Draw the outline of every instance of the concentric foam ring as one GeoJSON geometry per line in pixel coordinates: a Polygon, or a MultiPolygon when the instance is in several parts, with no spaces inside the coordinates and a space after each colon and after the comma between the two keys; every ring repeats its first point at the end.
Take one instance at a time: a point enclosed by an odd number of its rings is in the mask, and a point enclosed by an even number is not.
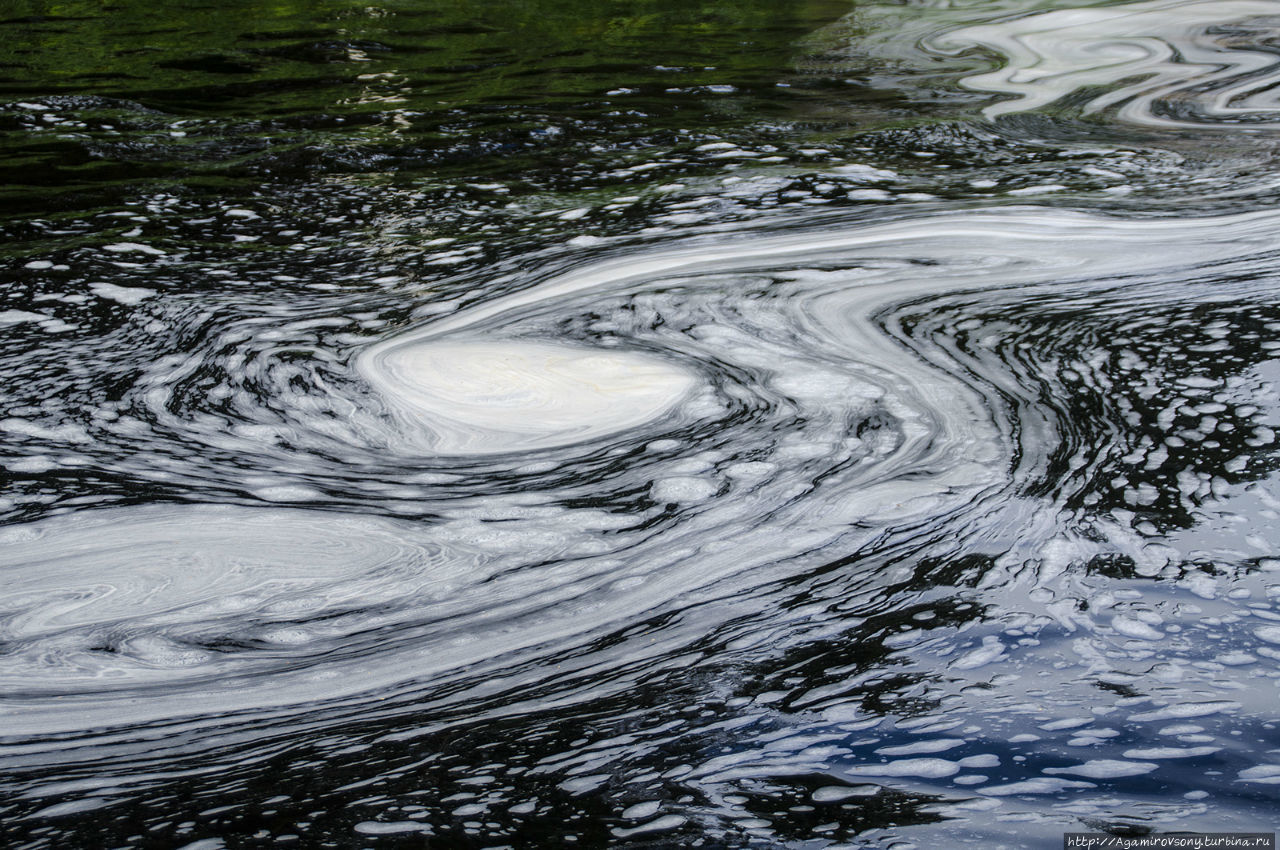
{"type": "Polygon", "coordinates": [[[432,433],[432,448],[440,454],[461,455],[533,450],[574,443],[631,428],[660,415],[688,392],[695,382],[693,374],[661,359],[629,351],[586,348],[522,340],[453,342],[444,340],[410,343],[385,351],[368,374],[372,382],[401,408],[417,417],[432,433]]]}

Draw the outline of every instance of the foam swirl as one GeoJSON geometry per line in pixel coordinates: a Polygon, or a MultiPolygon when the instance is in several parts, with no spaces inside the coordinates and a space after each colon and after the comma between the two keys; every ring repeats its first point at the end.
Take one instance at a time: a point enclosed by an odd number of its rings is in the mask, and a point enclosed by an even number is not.
{"type": "Polygon", "coordinates": [[[1117,117],[1133,124],[1167,128],[1224,125],[1275,128],[1279,106],[1272,91],[1280,75],[1275,53],[1264,48],[1268,22],[1280,13],[1280,4],[1267,0],[1208,2],[1201,0],[1152,0],[1145,2],[1060,9],[1016,16],[1005,20],[962,27],[928,38],[925,43],[939,52],[953,53],[979,47],[998,53],[1006,62],[999,70],[964,77],[962,84],[968,88],[1014,96],[982,110],[989,117],[1037,109],[1068,99],[1076,92],[1091,92],[1083,104],[1086,115],[1118,105],[1117,117]],[[1252,37],[1226,29],[1236,24],[1252,37]]]}
{"type": "Polygon", "coordinates": [[[374,357],[378,368],[368,370],[368,379],[425,421],[434,432],[431,449],[442,454],[468,454],[539,449],[628,429],[659,415],[688,391],[694,379],[687,373],[656,360],[632,353],[573,348],[542,343],[496,343],[476,341],[397,346],[374,357]]]}
{"type": "MultiPolygon", "coordinates": [[[[427,319],[406,332],[329,353],[327,382],[289,382],[291,404],[221,410],[245,429],[270,420],[294,437],[250,457],[291,487],[323,485],[309,510],[172,504],[78,512],[8,528],[0,564],[2,760],[21,768],[93,757],[92,782],[149,783],[154,759],[220,776],[305,738],[314,756],[346,765],[379,746],[377,768],[360,763],[361,781],[412,786],[443,824],[470,783],[510,767],[511,786],[554,794],[629,795],[599,788],[608,776],[663,777],[665,793],[696,798],[710,820],[741,822],[757,793],[802,775],[815,804],[843,798],[845,784],[876,780],[919,796],[912,806],[971,792],[985,799],[1091,788],[1156,771],[1169,750],[1148,746],[1075,762],[1028,745],[1095,705],[1104,684],[1159,693],[1163,702],[1132,721],[1241,710],[1196,698],[1209,681],[1151,669],[1148,645],[1178,634],[1173,652],[1189,672],[1213,656],[1232,603],[1194,563],[1213,542],[1195,535],[1206,509],[1275,470],[1273,414],[1259,409],[1266,329],[1280,326],[1273,296],[1275,212],[1187,220],[1123,219],[1025,206],[869,223],[828,218],[820,226],[733,241],[705,237],[606,257],[531,281],[527,288],[427,319]],[[392,457],[340,480],[329,452],[341,432],[352,457],[392,457]],[[497,392],[488,368],[469,381],[464,367],[495,357],[514,366],[515,392],[497,392]],[[622,397],[569,398],[614,369],[624,378],[622,397]],[[1001,775],[961,771],[1001,763],[994,750],[1033,760],[1001,775]],[[421,789],[420,759],[440,759],[437,790],[421,789]],[[324,413],[360,401],[372,408],[336,424],[324,413]],[[870,751],[864,731],[887,720],[885,739],[870,751]],[[1161,354],[1172,328],[1182,328],[1177,358],[1161,354]],[[917,730],[955,728],[953,738],[919,740],[917,730]],[[556,724],[605,738],[589,748],[556,724]],[[1186,596],[1214,604],[1199,623],[1186,596]],[[1168,580],[1146,594],[1133,587],[1156,576],[1168,580]],[[995,676],[995,664],[1035,674],[995,676]]],[[[215,433],[206,420],[170,403],[190,372],[154,370],[144,383],[158,442],[194,450],[215,433]]],[[[1274,634],[1255,622],[1220,664],[1265,665],[1274,634]]],[[[61,799],[69,786],[26,773],[23,800],[61,799]]],[[[326,803],[369,798],[359,783],[326,790],[326,803]]],[[[1230,593],[1263,594],[1246,560],[1230,593]]],[[[287,371],[281,360],[253,375],[267,385],[287,371]]],[[[250,337],[227,348],[239,353],[280,343],[250,337]]],[[[1222,745],[1195,738],[1196,757],[1211,757],[1222,745]]]]}

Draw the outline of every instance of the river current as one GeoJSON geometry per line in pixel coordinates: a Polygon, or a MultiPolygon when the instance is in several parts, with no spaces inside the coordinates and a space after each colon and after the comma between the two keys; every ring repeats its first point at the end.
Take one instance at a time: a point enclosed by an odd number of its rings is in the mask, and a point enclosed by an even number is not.
{"type": "Polygon", "coordinates": [[[129,847],[1060,847],[1063,832],[1262,831],[1280,822],[1280,259],[1277,154],[1280,1],[1214,0],[686,4],[505,3],[311,7],[46,4],[30,0],[3,27],[0,419],[0,833],[12,848],[129,847]]]}

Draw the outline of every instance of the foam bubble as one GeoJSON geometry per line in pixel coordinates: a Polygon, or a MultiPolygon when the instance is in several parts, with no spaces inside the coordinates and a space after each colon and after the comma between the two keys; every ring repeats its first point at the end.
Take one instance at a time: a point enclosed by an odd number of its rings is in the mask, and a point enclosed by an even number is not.
{"type": "Polygon", "coordinates": [[[689,391],[696,381],[691,373],[669,362],[635,352],[575,347],[522,340],[498,342],[459,342],[438,340],[387,347],[364,360],[366,377],[390,399],[431,430],[430,446],[440,454],[475,454],[532,450],[584,441],[630,428],[661,415],[689,391]]]}
{"type": "Polygon", "coordinates": [[[1074,766],[1058,768],[1046,768],[1045,772],[1051,774],[1065,774],[1083,776],[1087,778],[1106,779],[1142,775],[1155,770],[1159,765],[1153,762],[1138,762],[1108,759],[1101,759],[1088,761],[1074,766]]]}

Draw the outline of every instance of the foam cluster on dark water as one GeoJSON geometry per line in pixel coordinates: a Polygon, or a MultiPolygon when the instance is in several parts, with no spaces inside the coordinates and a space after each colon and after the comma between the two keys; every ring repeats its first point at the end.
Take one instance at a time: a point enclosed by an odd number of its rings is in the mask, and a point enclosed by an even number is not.
{"type": "MultiPolygon", "coordinates": [[[[504,296],[436,313],[408,333],[319,355],[302,344],[320,323],[230,322],[193,355],[157,360],[124,396],[133,413],[106,419],[100,435],[130,434],[141,458],[204,456],[185,476],[225,475],[219,456],[237,457],[248,492],[308,508],[155,505],[83,511],[6,529],[3,640],[5,758],[17,768],[99,752],[93,786],[28,777],[13,787],[27,812],[92,810],[129,800],[158,747],[222,772],[305,733],[321,751],[339,728],[338,763],[369,747],[481,735],[494,724],[515,724],[528,743],[546,711],[586,736],[570,743],[511,744],[484,770],[461,763],[413,809],[368,801],[385,815],[355,824],[357,834],[436,829],[441,818],[485,815],[511,833],[580,799],[617,800],[615,836],[686,829],[781,839],[765,801],[798,792],[797,810],[829,811],[837,835],[879,822],[870,812],[897,800],[893,823],[995,815],[1026,822],[1025,799],[1077,792],[1035,815],[1049,832],[1076,817],[1182,819],[1211,811],[1201,798],[1117,808],[1100,794],[1126,794],[1138,777],[1177,788],[1187,758],[1227,776],[1219,804],[1248,820],[1252,788],[1269,781],[1232,733],[1275,742],[1267,708],[1277,688],[1275,541],[1259,530],[1240,552],[1195,539],[1196,523],[1243,498],[1272,513],[1267,333],[1280,316],[1272,297],[1274,215],[1134,221],[1028,207],[997,213],[950,213],[873,225],[844,221],[752,238],[697,238],[573,265],[504,296]],[[596,705],[628,699],[667,722],[589,721],[596,705]],[[521,775],[546,777],[502,793],[461,791],[521,775]],[[396,519],[332,511],[353,503],[414,518],[396,519]],[[1171,328],[1189,336],[1170,350],[1171,328]]],[[[410,790],[393,757],[375,784],[410,790]]],[[[54,426],[10,416],[5,428],[36,436],[54,426]]],[[[88,432],[65,443],[87,448],[106,437],[88,432]]]]}
{"type": "MultiPolygon", "coordinates": [[[[1276,3],[1153,0],[1127,4],[908,4],[913,18],[891,28],[902,7],[868,7],[836,27],[871,28],[811,63],[839,65],[850,86],[983,110],[981,119],[831,133],[822,143],[780,126],[696,132],[651,152],[567,122],[578,159],[499,176],[423,171],[411,130],[435,120],[388,99],[386,138],[312,152],[319,176],[228,201],[158,191],[119,209],[2,225],[31,250],[5,267],[0,415],[7,489],[0,497],[0,816],[16,847],[139,846],[155,839],[197,850],[267,841],[339,846],[431,839],[448,846],[902,846],[906,843],[1056,845],[1065,830],[1273,829],[1280,754],[1274,706],[1280,686],[1279,255],[1266,161],[1274,58],[1259,34],[1276,3]],[[921,82],[920,61],[946,68],[949,85],[921,82]],[[1213,132],[1249,124],[1256,149],[1213,132]],[[867,76],[848,57],[862,49],[876,58],[867,76]],[[382,186],[364,174],[417,174],[382,186]]],[[[213,156],[219,120],[172,123],[161,112],[107,98],[32,97],[2,110],[29,137],[99,147],[139,168],[135,129],[193,157],[213,156]]],[[[260,176],[307,151],[261,149],[242,167],[260,176]]],[[[429,161],[433,170],[470,157],[467,137],[429,161]]]]}
{"type": "Polygon", "coordinates": [[[1267,34],[1280,8],[1271,0],[1201,3],[1178,0],[1157,0],[1145,3],[1055,9],[997,22],[951,30],[930,41],[935,48],[956,51],[983,46],[1007,60],[998,71],[964,78],[965,87],[1015,96],[985,109],[988,117],[1045,106],[1083,90],[1104,89],[1084,103],[1087,113],[1118,105],[1117,116],[1132,123],[1164,127],[1190,127],[1231,122],[1247,126],[1272,126],[1277,107],[1271,90],[1276,82],[1276,58],[1246,33],[1267,34]]]}

